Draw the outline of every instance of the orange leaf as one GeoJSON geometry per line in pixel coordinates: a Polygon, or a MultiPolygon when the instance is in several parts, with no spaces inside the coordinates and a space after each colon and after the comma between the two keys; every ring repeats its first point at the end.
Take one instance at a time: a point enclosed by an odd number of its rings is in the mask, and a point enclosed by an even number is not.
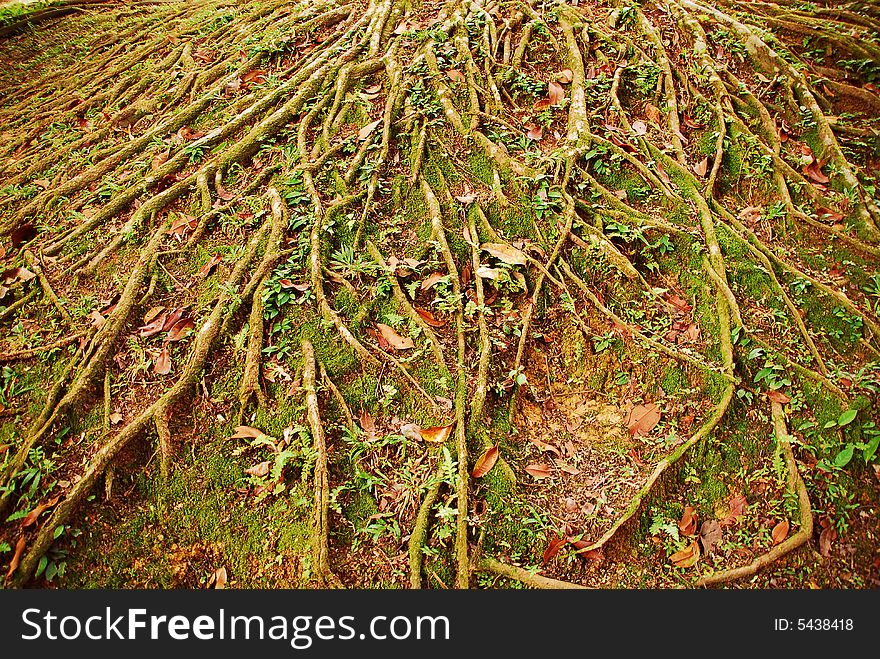
{"type": "Polygon", "coordinates": [[[6,577],[7,579],[14,573],[18,566],[25,547],[25,537],[22,535],[17,542],[15,549],[6,577]]]}
{"type": "Polygon", "coordinates": [[[192,319],[184,318],[175,323],[169,331],[166,337],[166,341],[171,342],[175,342],[180,340],[186,336],[194,327],[194,322],[192,319]]]}
{"type": "Polygon", "coordinates": [[[261,430],[247,426],[238,426],[234,427],[235,433],[229,438],[232,439],[256,438],[265,435],[261,430]]]}
{"type": "Polygon", "coordinates": [[[473,478],[481,478],[489,472],[497,461],[499,454],[499,450],[497,445],[495,445],[486,450],[479,458],[471,474],[473,478]]]}
{"type": "Polygon", "coordinates": [[[691,567],[697,563],[700,557],[700,552],[699,543],[695,540],[685,548],[677,552],[670,556],[670,560],[675,567],[686,568],[691,567]]]}
{"type": "Polygon", "coordinates": [[[545,463],[534,463],[526,466],[524,470],[538,480],[551,476],[552,472],[551,467],[545,463]]]}
{"type": "Polygon", "coordinates": [[[777,545],[784,541],[788,536],[790,526],[789,521],[785,519],[774,526],[771,533],[773,545],[777,545]]]}
{"type": "Polygon", "coordinates": [[[206,264],[202,266],[197,276],[201,278],[208,276],[212,269],[222,261],[223,257],[219,254],[214,254],[211,258],[206,264]]]}
{"type": "Polygon", "coordinates": [[[411,338],[402,336],[389,326],[381,323],[377,323],[376,326],[387,343],[396,350],[412,349],[415,346],[411,338]]]}
{"type": "Polygon", "coordinates": [[[439,426],[422,429],[420,434],[425,441],[436,443],[442,443],[446,441],[450,435],[455,424],[451,424],[446,426],[439,426]]]}
{"type": "Polygon", "coordinates": [[[786,395],[779,391],[774,390],[767,393],[768,398],[772,401],[781,404],[786,404],[790,402],[790,398],[786,395]]]}
{"type": "Polygon", "coordinates": [[[631,434],[635,437],[647,435],[657,424],[660,421],[661,415],[659,408],[656,404],[652,403],[647,405],[637,405],[631,410],[627,419],[626,424],[631,434]]]}
{"type": "Polygon", "coordinates": [[[692,535],[696,532],[697,518],[694,508],[690,506],[685,506],[681,520],[679,523],[678,527],[682,534],[689,536],[692,535]]]}
{"type": "Polygon", "coordinates": [[[527,137],[532,140],[536,141],[540,141],[543,136],[543,132],[541,127],[536,125],[532,123],[530,123],[525,126],[527,130],[527,137]]]}
{"type": "Polygon", "coordinates": [[[418,314],[425,322],[427,324],[433,327],[442,327],[446,325],[446,321],[440,320],[435,317],[430,311],[415,307],[415,309],[418,314]]]}
{"type": "Polygon", "coordinates": [[[661,114],[659,109],[654,105],[648,102],[645,106],[645,116],[651,121],[657,124],[661,124],[661,114]]]}
{"type": "Polygon", "coordinates": [[[557,467],[562,471],[569,474],[574,475],[578,475],[581,471],[574,466],[567,463],[560,459],[553,460],[557,467]]]}
{"type": "Polygon", "coordinates": [[[466,79],[463,73],[455,69],[451,69],[446,73],[449,79],[454,82],[464,82],[466,79]]]}
{"type": "Polygon", "coordinates": [[[548,97],[552,105],[559,105],[565,98],[565,92],[563,88],[559,83],[551,81],[548,85],[548,97]]]}
{"type": "Polygon", "coordinates": [[[165,375],[171,372],[171,363],[169,351],[167,345],[165,345],[156,359],[153,370],[157,375],[165,375]]]}

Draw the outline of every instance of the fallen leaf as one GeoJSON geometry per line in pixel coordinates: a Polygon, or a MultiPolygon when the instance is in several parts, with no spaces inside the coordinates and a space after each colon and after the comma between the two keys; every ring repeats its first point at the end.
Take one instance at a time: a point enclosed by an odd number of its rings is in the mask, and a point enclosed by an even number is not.
{"type": "Polygon", "coordinates": [[[93,310],[89,315],[89,317],[93,326],[98,329],[103,326],[107,319],[97,310],[93,310]]]}
{"type": "Polygon", "coordinates": [[[392,327],[381,323],[377,323],[376,326],[387,343],[396,350],[402,350],[414,348],[414,344],[411,338],[402,336],[395,331],[392,327]]]}
{"type": "Polygon", "coordinates": [[[640,136],[644,136],[647,132],[647,124],[644,122],[639,120],[632,123],[632,129],[635,135],[640,136]]]}
{"type": "Polygon", "coordinates": [[[671,555],[669,559],[672,564],[676,567],[683,568],[691,567],[697,563],[700,557],[700,546],[698,541],[694,540],[685,548],[671,555]]]}
{"type": "Polygon", "coordinates": [[[266,82],[267,78],[267,71],[260,69],[254,69],[244,74],[241,79],[243,83],[247,83],[254,82],[257,84],[262,84],[266,82]]]}
{"type": "Polygon", "coordinates": [[[144,315],[143,320],[145,326],[152,322],[153,320],[157,319],[160,313],[165,310],[165,306],[154,306],[144,315]]]}
{"type": "Polygon", "coordinates": [[[830,556],[832,542],[836,539],[837,534],[834,528],[830,526],[824,528],[820,535],[819,540],[820,554],[825,557],[830,556]]]}
{"type": "Polygon", "coordinates": [[[572,465],[560,459],[556,459],[554,462],[558,468],[562,471],[571,475],[576,475],[580,474],[580,470],[572,465]]]}
{"type": "Polygon", "coordinates": [[[774,526],[772,530],[771,535],[773,541],[773,545],[777,545],[784,541],[788,536],[790,526],[789,521],[785,519],[774,526]]]}
{"type": "Polygon", "coordinates": [[[527,137],[532,140],[536,141],[540,141],[543,136],[543,132],[541,127],[531,123],[525,125],[525,127],[527,130],[527,137]]]}
{"type": "Polygon", "coordinates": [[[171,361],[167,344],[162,349],[155,361],[153,370],[156,375],[165,375],[171,372],[171,361]]]}
{"type": "Polygon", "coordinates": [[[500,276],[500,270],[496,268],[490,268],[490,267],[481,265],[481,266],[477,268],[476,273],[477,276],[483,279],[497,280],[500,276]]]}
{"type": "Polygon", "coordinates": [[[557,537],[550,538],[548,545],[543,554],[543,564],[545,565],[558,555],[560,551],[567,543],[567,539],[564,537],[557,537]]]}
{"type": "Polygon", "coordinates": [[[568,69],[563,69],[557,76],[557,80],[562,84],[568,84],[572,82],[573,78],[573,74],[572,70],[568,69]]]}
{"type": "Polygon", "coordinates": [[[421,283],[420,287],[422,291],[432,288],[438,281],[444,277],[444,273],[436,272],[430,275],[425,279],[421,283]]]}
{"type": "Polygon", "coordinates": [[[700,534],[700,540],[705,554],[711,554],[716,546],[720,543],[722,535],[721,525],[715,520],[707,520],[702,523],[700,534]]]}
{"type": "Polygon", "coordinates": [[[116,425],[121,422],[124,418],[122,414],[118,412],[114,412],[109,416],[109,420],[111,424],[116,425]]]}
{"type": "Polygon", "coordinates": [[[678,525],[678,527],[682,534],[689,536],[693,535],[696,531],[697,523],[697,517],[694,508],[690,506],[685,506],[682,517],[678,525]]]}
{"type": "Polygon", "coordinates": [[[170,150],[166,149],[165,151],[160,152],[152,159],[151,164],[151,170],[155,172],[157,171],[166,163],[170,156],[170,150]]]}
{"type": "Polygon", "coordinates": [[[521,251],[505,244],[495,243],[485,243],[480,246],[482,250],[497,258],[505,263],[512,265],[526,265],[526,257],[521,251]]]}
{"type": "Polygon", "coordinates": [[[270,461],[264,461],[246,469],[245,468],[245,473],[256,477],[261,477],[265,476],[269,473],[271,464],[270,461]]]}
{"type": "Polygon", "coordinates": [[[692,167],[694,171],[698,176],[704,177],[708,170],[708,156],[701,161],[692,167]]]}
{"type": "Polygon", "coordinates": [[[207,585],[207,589],[225,589],[228,579],[227,571],[225,567],[219,567],[212,575],[207,585]]]}
{"type": "Polygon", "coordinates": [[[36,185],[45,189],[47,189],[51,186],[51,182],[47,179],[36,179],[32,181],[36,185]]]}
{"type": "Polygon", "coordinates": [[[549,98],[543,98],[536,101],[533,106],[533,109],[539,112],[548,108],[551,107],[551,102],[549,98]]]}
{"type": "Polygon", "coordinates": [[[367,410],[363,409],[360,414],[358,419],[361,429],[369,436],[375,437],[376,429],[375,422],[373,418],[367,410]]]}
{"type": "Polygon", "coordinates": [[[551,444],[543,442],[543,441],[535,437],[530,436],[529,441],[536,446],[539,450],[551,452],[557,456],[561,456],[561,451],[555,446],[551,444]]]}
{"type": "Polygon", "coordinates": [[[454,425],[454,423],[446,426],[438,426],[422,429],[420,434],[425,441],[436,443],[442,443],[446,441],[450,435],[454,425]]]}
{"type": "Polygon", "coordinates": [[[184,316],[185,312],[185,308],[175,308],[166,315],[164,323],[162,327],[162,331],[168,331],[184,316]]]}
{"type": "Polygon", "coordinates": [[[722,526],[728,526],[736,523],[737,518],[744,514],[747,508],[747,502],[746,497],[740,494],[731,498],[729,505],[730,511],[725,519],[721,523],[722,526]]]}
{"type": "Polygon", "coordinates": [[[358,139],[361,141],[365,141],[378,126],[383,122],[381,118],[368,124],[359,130],[358,135],[358,139]]]}
{"type": "Polygon", "coordinates": [[[247,426],[236,426],[234,429],[234,434],[229,439],[234,439],[257,438],[266,434],[259,429],[247,426]]]}
{"type": "Polygon", "coordinates": [[[446,325],[446,321],[440,320],[435,317],[430,311],[422,309],[418,307],[414,307],[417,314],[421,317],[424,322],[430,326],[435,327],[442,327],[446,325]]]}
{"type": "Polygon", "coordinates": [[[165,340],[169,342],[174,342],[179,341],[186,336],[194,327],[194,321],[191,319],[185,318],[180,320],[169,330],[165,340]]]}
{"type": "Polygon", "coordinates": [[[208,262],[204,265],[202,267],[198,273],[197,277],[202,278],[207,277],[211,270],[223,260],[223,255],[215,253],[208,262]]]}
{"type": "Polygon", "coordinates": [[[466,79],[465,75],[459,71],[455,69],[451,69],[446,73],[449,79],[454,82],[464,82],[466,79]]]}
{"type": "Polygon", "coordinates": [[[8,579],[15,571],[19,565],[22,556],[25,548],[25,537],[22,535],[18,540],[16,544],[15,549],[6,577],[8,579]]]}
{"type": "Polygon", "coordinates": [[[38,505],[25,517],[22,520],[21,527],[25,528],[35,523],[40,515],[46,510],[56,505],[60,499],[60,495],[44,503],[38,505]]]}
{"type": "Polygon", "coordinates": [[[781,404],[786,404],[790,402],[790,398],[788,396],[777,390],[773,390],[767,393],[768,398],[772,401],[781,404]]]}
{"type": "Polygon", "coordinates": [[[533,463],[525,466],[525,471],[537,479],[542,479],[547,478],[552,475],[552,470],[549,464],[543,463],[533,463]]]}
{"type": "Polygon", "coordinates": [[[145,338],[156,334],[162,331],[168,314],[162,314],[152,322],[138,328],[139,336],[145,338]]]}
{"type": "Polygon", "coordinates": [[[660,421],[661,415],[659,408],[654,402],[647,405],[636,405],[630,412],[626,421],[626,425],[632,436],[637,437],[647,435],[657,424],[660,421]]]}
{"type": "Polygon", "coordinates": [[[548,97],[552,105],[559,105],[565,98],[565,92],[563,87],[557,82],[552,81],[548,83],[548,97]]]}
{"type": "Polygon", "coordinates": [[[658,107],[657,107],[651,103],[647,103],[644,109],[646,118],[655,123],[659,125],[661,122],[661,113],[658,107]]]}
{"type": "Polygon", "coordinates": [[[801,169],[807,177],[816,183],[825,184],[829,183],[831,179],[821,171],[822,163],[814,161],[801,169]]]}
{"type": "Polygon", "coordinates": [[[421,428],[416,424],[408,423],[400,425],[400,431],[403,436],[414,441],[421,441],[423,438],[421,434],[421,428]]]}
{"type": "Polygon", "coordinates": [[[471,474],[472,478],[481,478],[489,472],[497,461],[499,454],[499,450],[497,445],[495,445],[486,450],[478,459],[471,474]]]}

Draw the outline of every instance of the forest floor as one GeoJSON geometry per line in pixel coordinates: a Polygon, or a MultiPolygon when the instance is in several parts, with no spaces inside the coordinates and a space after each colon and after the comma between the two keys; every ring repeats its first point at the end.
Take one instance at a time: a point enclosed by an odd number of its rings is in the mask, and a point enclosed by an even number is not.
{"type": "Polygon", "coordinates": [[[880,9],[869,4],[774,3],[424,2],[377,0],[123,2],[0,3],[0,566],[8,586],[75,587],[603,587],[871,588],[880,585],[880,230],[880,9]]]}

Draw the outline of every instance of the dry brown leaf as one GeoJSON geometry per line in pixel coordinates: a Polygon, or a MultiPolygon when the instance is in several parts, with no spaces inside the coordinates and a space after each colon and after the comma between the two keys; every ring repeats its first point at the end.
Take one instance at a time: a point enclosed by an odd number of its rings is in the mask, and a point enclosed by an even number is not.
{"type": "Polygon", "coordinates": [[[697,563],[700,557],[700,548],[699,543],[695,539],[685,548],[677,552],[670,556],[670,561],[675,567],[684,568],[691,567],[697,563]]]}
{"type": "Polygon", "coordinates": [[[563,87],[557,82],[551,81],[548,85],[548,97],[552,105],[559,105],[565,98],[565,92],[563,87]]]}
{"type": "Polygon", "coordinates": [[[479,458],[476,463],[471,474],[472,478],[481,478],[489,472],[495,464],[499,456],[499,449],[497,445],[495,445],[486,450],[479,458]]]}
{"type": "Polygon", "coordinates": [[[773,390],[767,393],[768,398],[772,401],[781,404],[786,404],[790,402],[790,398],[783,393],[777,390],[773,390]]]}
{"type": "Polygon", "coordinates": [[[659,408],[654,402],[647,405],[636,405],[630,412],[627,418],[626,423],[631,435],[635,437],[639,437],[649,434],[654,427],[659,423],[661,416],[659,408]]]}
{"type": "Polygon", "coordinates": [[[830,526],[824,528],[820,535],[819,540],[820,554],[825,557],[830,557],[831,549],[832,542],[836,539],[837,534],[834,528],[830,526]]]}
{"type": "Polygon", "coordinates": [[[171,362],[169,350],[167,345],[165,345],[160,352],[155,361],[153,370],[155,374],[162,375],[166,375],[171,372],[171,362]]]}
{"type": "Polygon", "coordinates": [[[451,424],[446,426],[438,426],[422,429],[420,434],[425,441],[436,443],[442,443],[446,441],[450,435],[455,424],[451,424]]]}
{"type": "Polygon", "coordinates": [[[26,516],[22,520],[21,527],[25,528],[35,523],[41,514],[46,510],[56,505],[61,497],[59,495],[44,503],[38,505],[26,516]]]}
{"type": "Polygon", "coordinates": [[[165,310],[165,306],[154,306],[144,315],[143,320],[144,324],[147,325],[156,319],[157,319],[160,313],[165,310]]]}
{"type": "Polygon", "coordinates": [[[121,422],[124,418],[122,414],[118,412],[114,412],[109,416],[109,420],[112,425],[116,425],[121,422]]]}
{"type": "Polygon", "coordinates": [[[396,350],[402,350],[414,348],[414,344],[411,338],[402,336],[391,327],[381,323],[377,323],[376,326],[384,339],[390,346],[396,350]]]}
{"type": "Polygon", "coordinates": [[[722,535],[721,525],[715,520],[708,520],[702,523],[700,534],[700,540],[705,554],[711,554],[716,546],[720,543],[722,535]]]}
{"type": "Polygon", "coordinates": [[[229,439],[235,439],[256,438],[265,435],[265,433],[259,429],[247,426],[236,426],[234,429],[234,434],[229,439]]]}
{"type": "Polygon", "coordinates": [[[543,564],[545,565],[558,555],[560,551],[567,543],[567,538],[558,536],[550,539],[548,545],[543,554],[543,564]]]}
{"type": "Polygon", "coordinates": [[[543,136],[543,131],[541,127],[534,124],[534,123],[530,123],[525,126],[527,130],[527,137],[534,141],[540,141],[543,136]]]}
{"type": "Polygon", "coordinates": [[[212,269],[219,264],[223,260],[223,256],[220,254],[214,254],[208,262],[204,265],[202,267],[198,273],[197,277],[202,278],[208,276],[212,269]]]}
{"type": "Polygon", "coordinates": [[[497,280],[500,276],[500,270],[496,268],[491,268],[487,266],[482,265],[476,269],[476,275],[483,279],[497,280]]]}
{"type": "Polygon", "coordinates": [[[15,549],[6,577],[8,579],[16,570],[19,564],[25,548],[25,537],[22,535],[18,540],[16,544],[15,549]]]}
{"type": "Polygon", "coordinates": [[[209,589],[225,589],[228,581],[228,575],[225,567],[220,567],[212,574],[208,582],[207,587],[209,589]]]}
{"type": "Polygon", "coordinates": [[[485,243],[480,246],[482,250],[497,258],[505,263],[512,265],[526,265],[526,258],[523,252],[508,245],[499,243],[485,243]]]}
{"type": "Polygon", "coordinates": [[[552,468],[547,463],[533,463],[525,466],[525,471],[537,479],[543,479],[552,475],[552,468]]]}
{"type": "Polygon", "coordinates": [[[692,167],[694,171],[699,177],[704,177],[708,170],[708,156],[701,161],[692,167]]]}
{"type": "Polygon", "coordinates": [[[632,123],[632,129],[635,135],[640,136],[644,136],[647,132],[647,124],[644,122],[639,120],[632,123]]]}
{"type": "Polygon", "coordinates": [[[580,470],[572,465],[560,459],[556,459],[554,462],[558,468],[562,471],[571,475],[576,475],[580,474],[580,470]]]}
{"type": "Polygon", "coordinates": [[[695,534],[697,526],[697,518],[695,509],[690,506],[685,506],[682,517],[678,525],[678,527],[683,535],[690,536],[695,534]]]}
{"type": "Polygon", "coordinates": [[[814,161],[803,168],[803,172],[808,178],[817,183],[824,184],[829,183],[831,179],[821,171],[822,163],[814,161]]]}
{"type": "Polygon", "coordinates": [[[573,73],[571,69],[564,69],[556,75],[557,79],[561,84],[568,84],[572,82],[573,78],[573,73]]]}
{"type": "Polygon", "coordinates": [[[427,310],[422,309],[418,307],[414,307],[417,314],[421,317],[424,322],[430,326],[435,327],[444,327],[447,323],[446,321],[438,319],[431,312],[427,310]]]}
{"type": "Polygon", "coordinates": [[[138,328],[139,336],[145,338],[156,334],[162,331],[168,314],[162,314],[153,321],[145,325],[138,328]]]}
{"type": "Polygon", "coordinates": [[[436,272],[430,275],[425,279],[421,283],[420,290],[427,290],[433,287],[438,281],[444,277],[444,273],[436,272]]]}
{"type": "Polygon", "coordinates": [[[732,497],[729,504],[730,511],[724,520],[720,521],[722,526],[727,526],[735,524],[738,517],[744,514],[747,509],[747,501],[745,496],[740,494],[732,497]]]}
{"type": "Polygon", "coordinates": [[[790,526],[789,522],[786,518],[773,527],[771,534],[773,545],[777,545],[784,541],[788,536],[790,526]]]}
{"type": "Polygon", "coordinates": [[[266,82],[267,78],[267,71],[262,69],[254,69],[244,74],[241,79],[243,83],[249,83],[253,82],[257,84],[262,84],[266,82]]]}
{"type": "Polygon", "coordinates": [[[261,477],[265,476],[269,473],[271,464],[270,461],[264,461],[246,469],[245,468],[245,473],[256,477],[261,477]]]}
{"type": "Polygon", "coordinates": [[[464,82],[466,79],[465,75],[456,69],[450,69],[447,73],[448,78],[454,82],[464,82]]]}
{"type": "Polygon", "coordinates": [[[655,123],[659,125],[661,122],[661,113],[658,107],[657,107],[651,103],[647,103],[644,110],[646,118],[655,123]]]}
{"type": "Polygon", "coordinates": [[[169,342],[175,342],[179,341],[187,336],[191,330],[193,330],[195,325],[193,320],[188,318],[183,318],[173,325],[170,330],[169,330],[165,340],[169,342]]]}
{"type": "Polygon", "coordinates": [[[382,122],[381,118],[374,121],[361,128],[358,134],[358,139],[361,141],[365,141],[372,133],[382,122]]]}

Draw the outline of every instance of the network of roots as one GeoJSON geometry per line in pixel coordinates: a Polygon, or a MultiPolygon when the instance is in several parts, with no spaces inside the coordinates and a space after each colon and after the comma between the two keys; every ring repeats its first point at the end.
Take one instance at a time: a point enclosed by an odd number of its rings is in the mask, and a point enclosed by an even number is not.
{"type": "MultiPolygon", "coordinates": [[[[802,475],[815,499],[824,474],[871,461],[872,405],[880,385],[878,142],[880,107],[880,9],[871,3],[506,1],[357,0],[144,2],[61,2],[25,15],[3,9],[0,193],[2,363],[0,499],[9,583],[22,585],[46,570],[46,555],[89,509],[112,504],[145,471],[165,483],[207,437],[260,463],[239,481],[254,505],[297,490],[309,528],[306,577],[322,585],[355,585],[373,550],[394,567],[388,582],[468,588],[482,571],[539,585],[523,567],[547,560],[544,574],[579,582],[612,539],[631,535],[665,473],[696,465],[704,492],[718,482],[723,500],[743,459],[768,465],[782,502],[769,516],[790,522],[792,538],[813,534],[802,475]],[[549,547],[524,534],[534,521],[559,539],[549,547]]],[[[716,571],[750,562],[741,554],[715,560],[716,571]]]]}

